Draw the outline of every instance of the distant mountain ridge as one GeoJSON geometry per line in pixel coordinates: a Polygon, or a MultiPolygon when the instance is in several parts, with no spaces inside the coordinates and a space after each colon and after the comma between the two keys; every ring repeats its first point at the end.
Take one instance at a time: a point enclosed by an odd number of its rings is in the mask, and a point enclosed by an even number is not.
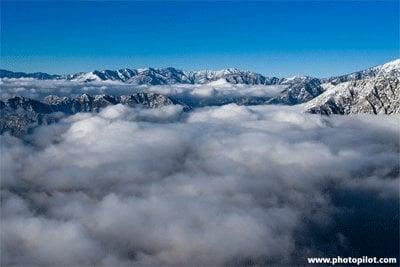
{"type": "Polygon", "coordinates": [[[63,77],[60,75],[53,75],[41,72],[29,73],[21,72],[17,72],[9,71],[4,69],[0,69],[0,78],[16,78],[14,79],[22,78],[32,78],[42,80],[49,80],[56,79],[60,79],[63,77]]]}
{"type": "Polygon", "coordinates": [[[154,68],[132,69],[127,68],[118,70],[97,70],[89,72],[83,72],[67,75],[53,75],[45,73],[30,73],[16,72],[0,69],[0,78],[31,78],[43,80],[62,79],[81,82],[108,81],[115,81],[139,85],[160,85],[183,84],[203,84],[221,79],[224,79],[228,82],[234,84],[262,84],[269,85],[278,83],[280,79],[275,77],[269,78],[257,73],[249,71],[245,71],[233,68],[215,71],[211,70],[197,71],[184,71],[170,67],[166,68],[154,68]]]}

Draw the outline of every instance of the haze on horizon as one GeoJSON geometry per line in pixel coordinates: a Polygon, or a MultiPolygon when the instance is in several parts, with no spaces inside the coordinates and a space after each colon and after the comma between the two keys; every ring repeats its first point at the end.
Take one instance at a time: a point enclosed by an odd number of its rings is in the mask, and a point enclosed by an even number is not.
{"type": "Polygon", "coordinates": [[[143,67],[173,67],[186,70],[237,68],[254,71],[269,76],[287,77],[300,74],[320,77],[324,77],[348,73],[384,63],[399,57],[399,1],[341,1],[309,2],[305,1],[229,2],[137,2],[133,1],[119,2],[91,2],[69,1],[57,2],[21,1],[1,1],[1,68],[17,71],[34,72],[40,71],[61,74],[98,69],[138,68],[143,67]]]}

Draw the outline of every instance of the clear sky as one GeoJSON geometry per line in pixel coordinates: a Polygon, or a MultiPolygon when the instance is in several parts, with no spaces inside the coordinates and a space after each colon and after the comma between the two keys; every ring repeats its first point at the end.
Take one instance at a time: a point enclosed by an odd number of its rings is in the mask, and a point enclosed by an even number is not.
{"type": "Polygon", "coordinates": [[[85,1],[46,1],[1,1],[1,67],[16,71],[42,71],[52,73],[68,73],[98,69],[105,69],[171,66],[187,70],[208,69],[218,69],[232,67],[247,69],[268,75],[285,76],[304,74],[320,77],[351,72],[382,63],[399,57],[399,1],[280,1],[246,2],[234,1],[206,2],[178,1],[174,2],[136,1],[85,1]]]}

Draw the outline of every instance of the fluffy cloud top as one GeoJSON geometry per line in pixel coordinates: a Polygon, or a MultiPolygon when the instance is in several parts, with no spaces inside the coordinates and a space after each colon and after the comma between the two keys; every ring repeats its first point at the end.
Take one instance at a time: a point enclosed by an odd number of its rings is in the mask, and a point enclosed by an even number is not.
{"type": "Polygon", "coordinates": [[[2,265],[102,265],[106,266],[127,265],[259,265],[305,263],[306,256],[347,255],[396,256],[398,252],[399,146],[398,117],[369,116],[327,117],[299,113],[293,108],[266,106],[239,106],[233,104],[219,107],[206,107],[184,114],[179,107],[169,106],[156,110],[130,109],[120,105],[108,107],[98,114],[76,114],[57,124],[41,127],[23,140],[6,135],[1,136],[2,193],[1,260],[2,265]],[[367,214],[369,222],[361,221],[367,214]]]}

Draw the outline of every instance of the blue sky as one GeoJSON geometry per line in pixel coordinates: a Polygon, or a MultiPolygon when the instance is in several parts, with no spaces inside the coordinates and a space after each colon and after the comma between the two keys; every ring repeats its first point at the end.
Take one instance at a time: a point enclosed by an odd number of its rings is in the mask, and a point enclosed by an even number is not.
{"type": "Polygon", "coordinates": [[[382,63],[399,57],[399,1],[280,1],[244,2],[236,1],[204,2],[182,1],[172,2],[138,1],[89,1],[85,2],[73,1],[62,2],[58,1],[39,2],[7,1],[1,0],[1,67],[17,71],[42,71],[52,73],[67,73],[109,68],[165,67],[170,66],[188,70],[205,69],[218,69],[232,67],[247,69],[268,75],[285,76],[304,74],[321,77],[350,72],[382,63]]]}

